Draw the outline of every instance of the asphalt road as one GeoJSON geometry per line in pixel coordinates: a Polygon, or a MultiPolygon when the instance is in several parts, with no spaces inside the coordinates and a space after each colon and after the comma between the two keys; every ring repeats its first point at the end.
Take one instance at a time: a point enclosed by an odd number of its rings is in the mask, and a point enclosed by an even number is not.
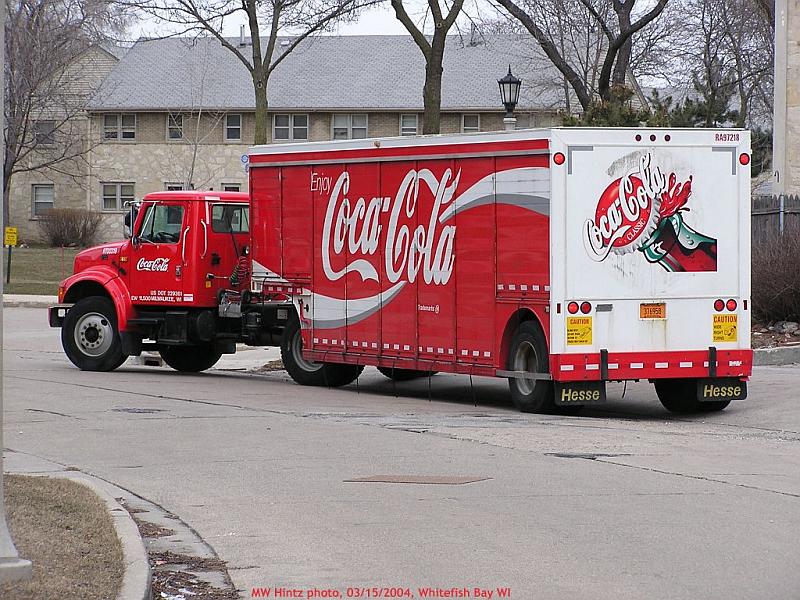
{"type": "Polygon", "coordinates": [[[194,527],[229,564],[231,577],[247,598],[253,586],[325,587],[380,586],[470,588],[510,587],[514,599],[735,598],[800,598],[800,401],[800,367],[759,367],[750,385],[750,399],[713,416],[673,418],[661,408],[650,385],[612,386],[606,407],[575,417],[521,415],[511,408],[505,381],[474,379],[445,375],[397,387],[370,368],[358,384],[339,390],[298,387],[282,371],[256,375],[225,370],[187,377],[164,368],[128,366],[109,374],[79,372],[62,355],[57,330],[48,329],[44,310],[5,309],[5,443],[9,452],[72,466],[115,483],[167,508],[194,527]],[[468,477],[482,480],[460,485],[429,485],[346,481],[376,475],[468,477]]]}

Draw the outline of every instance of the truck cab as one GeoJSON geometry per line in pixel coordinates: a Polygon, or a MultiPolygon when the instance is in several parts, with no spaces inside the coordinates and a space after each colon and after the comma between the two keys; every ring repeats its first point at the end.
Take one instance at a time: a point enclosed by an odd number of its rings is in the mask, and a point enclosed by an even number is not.
{"type": "Polygon", "coordinates": [[[248,285],[249,205],[247,193],[203,191],[171,191],[148,194],[132,211],[130,239],[84,250],[75,257],[73,274],[59,287],[59,304],[50,309],[50,325],[62,328],[62,343],[69,359],[81,369],[106,371],[118,367],[127,356],[139,354],[144,349],[158,350],[168,364],[182,371],[199,371],[212,366],[222,353],[235,351],[235,342],[241,338],[240,312],[235,314],[236,319],[225,319],[220,310],[220,303],[225,297],[227,307],[241,302],[242,292],[248,285]]]}

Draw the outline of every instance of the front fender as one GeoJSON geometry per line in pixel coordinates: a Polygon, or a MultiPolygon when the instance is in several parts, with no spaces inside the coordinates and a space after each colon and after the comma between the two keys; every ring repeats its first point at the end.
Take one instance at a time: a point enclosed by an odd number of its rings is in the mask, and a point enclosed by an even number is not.
{"type": "Polygon", "coordinates": [[[98,266],[86,269],[69,277],[62,282],[58,302],[73,303],[85,297],[98,294],[101,290],[110,297],[115,306],[118,323],[118,331],[125,331],[127,327],[127,322],[134,312],[129,291],[125,282],[119,276],[117,271],[105,266],[98,266]]]}

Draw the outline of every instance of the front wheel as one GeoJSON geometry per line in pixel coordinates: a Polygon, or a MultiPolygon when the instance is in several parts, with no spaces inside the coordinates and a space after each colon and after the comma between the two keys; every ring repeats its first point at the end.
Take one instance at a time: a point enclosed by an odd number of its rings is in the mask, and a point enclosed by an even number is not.
{"type": "MultiPolygon", "coordinates": [[[[509,370],[530,373],[549,373],[549,358],[544,334],[537,321],[524,321],[518,328],[513,338],[510,349],[508,362],[509,370]]],[[[539,413],[548,413],[556,411],[553,381],[516,378],[509,378],[509,385],[514,405],[522,412],[539,413]]]]}
{"type": "Polygon", "coordinates": [[[429,371],[408,369],[404,369],[389,367],[377,367],[379,372],[388,378],[398,382],[410,381],[411,380],[435,375],[438,371],[429,371]]]}
{"type": "Polygon", "coordinates": [[[697,397],[697,379],[665,379],[655,381],[654,384],[657,395],[662,404],[668,411],[681,414],[711,412],[717,412],[723,410],[730,404],[730,400],[722,401],[700,402],[697,397]]]}
{"type": "Polygon", "coordinates": [[[302,385],[317,386],[339,387],[354,382],[365,367],[358,365],[327,363],[319,363],[306,359],[302,353],[302,334],[298,319],[294,319],[286,326],[281,344],[281,355],[284,367],[295,382],[302,385]]]}
{"type": "Polygon", "coordinates": [[[63,322],[61,336],[63,349],[71,362],[81,370],[92,371],[111,371],[119,367],[128,357],[123,353],[120,336],[118,331],[116,310],[111,300],[101,296],[92,296],[80,300],[69,310],[63,322]]]}
{"type": "Polygon", "coordinates": [[[204,371],[214,366],[223,354],[212,345],[200,345],[198,346],[162,346],[159,350],[161,357],[169,366],[178,371],[183,372],[199,372],[204,371]]]}

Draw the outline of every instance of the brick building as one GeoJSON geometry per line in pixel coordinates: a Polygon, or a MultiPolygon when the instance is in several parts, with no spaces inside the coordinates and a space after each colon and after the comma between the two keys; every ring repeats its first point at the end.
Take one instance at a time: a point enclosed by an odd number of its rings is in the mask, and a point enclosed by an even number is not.
{"type": "MultiPolygon", "coordinates": [[[[173,39],[140,40],[104,72],[96,92],[88,101],[86,127],[92,144],[78,178],[68,181],[43,177],[41,182],[13,180],[12,219],[24,240],[38,239],[37,213],[47,207],[85,207],[105,214],[101,240],[118,239],[122,234],[123,204],[155,190],[191,187],[247,191],[247,176],[241,159],[253,142],[254,97],[250,75],[236,57],[213,38],[173,39]]],[[[409,36],[326,36],[305,40],[274,70],[269,83],[269,143],[409,135],[421,133],[424,66],[422,55],[409,36]]],[[[490,36],[471,42],[452,35],[446,49],[442,90],[442,133],[466,133],[501,129],[503,115],[497,81],[510,68],[524,81],[517,114],[519,128],[558,125],[564,101],[563,78],[518,37],[490,36]]],[[[235,40],[245,54],[251,51],[248,39],[235,40]]]]}

